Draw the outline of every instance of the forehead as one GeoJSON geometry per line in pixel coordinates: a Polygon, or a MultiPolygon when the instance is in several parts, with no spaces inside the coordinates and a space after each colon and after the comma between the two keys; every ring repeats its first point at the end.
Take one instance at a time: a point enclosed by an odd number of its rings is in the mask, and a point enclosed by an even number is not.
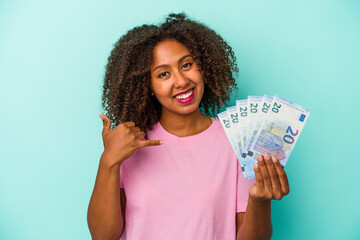
{"type": "Polygon", "coordinates": [[[189,50],[181,43],[175,40],[171,39],[167,39],[157,44],[154,49],[153,56],[153,66],[156,66],[155,67],[160,64],[168,64],[177,63],[178,60],[182,57],[190,54],[189,50]]]}

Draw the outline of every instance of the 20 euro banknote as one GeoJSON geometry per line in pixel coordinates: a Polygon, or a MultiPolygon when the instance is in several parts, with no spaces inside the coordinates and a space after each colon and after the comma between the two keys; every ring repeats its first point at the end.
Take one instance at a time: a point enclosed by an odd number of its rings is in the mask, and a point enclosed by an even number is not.
{"type": "Polygon", "coordinates": [[[277,157],[282,166],[284,166],[289,158],[291,153],[310,114],[310,111],[282,97],[276,96],[272,99],[272,103],[267,116],[255,137],[255,141],[253,141],[249,149],[249,153],[254,160],[258,154],[263,154],[267,153],[277,157]]]}

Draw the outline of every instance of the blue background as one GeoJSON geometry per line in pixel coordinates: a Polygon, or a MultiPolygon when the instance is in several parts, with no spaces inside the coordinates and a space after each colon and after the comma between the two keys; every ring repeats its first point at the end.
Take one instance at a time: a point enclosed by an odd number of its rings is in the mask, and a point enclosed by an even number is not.
{"type": "Polygon", "coordinates": [[[103,150],[101,134],[101,88],[106,62],[114,43],[129,29],[145,23],[155,24],[163,20],[170,11],[185,13],[215,30],[234,48],[240,69],[238,96],[233,95],[227,106],[235,105],[235,99],[245,98],[249,95],[279,94],[311,110],[311,114],[286,167],[290,183],[291,193],[280,201],[273,202],[273,239],[356,239],[360,236],[359,220],[360,206],[359,175],[360,163],[357,150],[359,145],[359,109],[358,92],[360,88],[360,2],[353,0],[326,1],[246,0],[209,2],[188,0],[178,1],[77,1],[1,0],[0,5],[0,111],[0,239],[90,239],[86,218],[88,204],[92,191],[100,156],[103,150]]]}

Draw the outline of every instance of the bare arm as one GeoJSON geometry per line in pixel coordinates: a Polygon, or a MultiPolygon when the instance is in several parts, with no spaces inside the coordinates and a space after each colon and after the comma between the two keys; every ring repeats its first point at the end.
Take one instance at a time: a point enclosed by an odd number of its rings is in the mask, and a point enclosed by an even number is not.
{"type": "Polygon", "coordinates": [[[119,239],[122,235],[125,223],[124,216],[124,212],[122,208],[122,204],[120,198],[120,188],[119,183],[120,175],[119,171],[121,167],[119,165],[111,166],[108,165],[104,154],[101,158],[93,192],[90,200],[87,217],[89,229],[93,239],[119,239]]]}
{"type": "Polygon", "coordinates": [[[251,199],[249,199],[248,205],[245,213],[237,213],[237,240],[243,240],[250,239],[254,240],[260,239],[258,240],[270,239],[272,234],[271,213],[271,204],[270,200],[267,202],[261,203],[255,202],[251,199]]]}

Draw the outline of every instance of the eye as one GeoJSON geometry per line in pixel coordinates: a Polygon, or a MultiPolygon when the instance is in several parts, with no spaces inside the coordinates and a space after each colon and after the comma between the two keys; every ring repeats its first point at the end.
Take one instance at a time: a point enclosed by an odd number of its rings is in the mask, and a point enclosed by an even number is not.
{"type": "Polygon", "coordinates": [[[170,73],[166,72],[164,72],[160,74],[159,75],[158,77],[160,78],[165,77],[170,73]]]}
{"type": "Polygon", "coordinates": [[[187,68],[191,66],[193,64],[191,63],[186,63],[181,67],[183,68],[187,68]]]}

